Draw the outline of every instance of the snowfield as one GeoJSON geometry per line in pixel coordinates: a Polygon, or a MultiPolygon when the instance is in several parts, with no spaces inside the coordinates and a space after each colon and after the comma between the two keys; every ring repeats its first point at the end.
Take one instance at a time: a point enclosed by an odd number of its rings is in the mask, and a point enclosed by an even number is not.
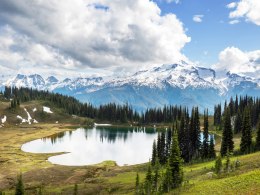
{"type": "Polygon", "coordinates": [[[37,120],[32,118],[30,114],[25,107],[24,110],[25,111],[27,115],[27,119],[22,117],[23,116],[17,115],[17,118],[21,120],[21,123],[20,124],[24,123],[28,123],[30,125],[33,123],[38,123],[38,121],[37,120]]]}
{"type": "Polygon", "coordinates": [[[1,120],[2,124],[4,124],[6,122],[7,118],[5,115],[1,120]]]}
{"type": "Polygon", "coordinates": [[[43,111],[47,113],[53,113],[49,107],[43,106],[43,111]]]}
{"type": "Polygon", "coordinates": [[[27,114],[28,118],[27,121],[30,125],[31,123],[32,117],[31,116],[25,107],[24,110],[27,114]]]}

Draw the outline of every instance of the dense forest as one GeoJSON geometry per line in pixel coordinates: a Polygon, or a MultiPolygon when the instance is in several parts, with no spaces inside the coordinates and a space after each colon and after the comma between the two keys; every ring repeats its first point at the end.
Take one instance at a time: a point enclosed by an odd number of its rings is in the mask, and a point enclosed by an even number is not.
{"type": "Polygon", "coordinates": [[[121,105],[116,105],[115,103],[111,103],[97,107],[96,107],[89,103],[82,103],[73,97],[62,95],[57,93],[53,93],[46,91],[25,88],[7,87],[6,86],[3,94],[6,99],[12,99],[10,107],[14,108],[17,107],[21,102],[25,102],[35,100],[46,100],[51,102],[56,106],[65,110],[68,114],[79,115],[77,116],[87,117],[104,121],[125,123],[128,122],[134,122],[143,124],[156,123],[171,123],[177,120],[180,120],[182,115],[189,112],[186,107],[178,106],[164,106],[163,108],[149,109],[142,113],[139,113],[133,109],[129,104],[121,105]]]}

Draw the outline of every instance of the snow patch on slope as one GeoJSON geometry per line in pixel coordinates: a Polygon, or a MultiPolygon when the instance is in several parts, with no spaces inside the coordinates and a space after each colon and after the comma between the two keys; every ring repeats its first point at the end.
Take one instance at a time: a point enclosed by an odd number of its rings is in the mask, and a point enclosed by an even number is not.
{"type": "Polygon", "coordinates": [[[30,114],[25,107],[24,110],[27,114],[28,119],[27,120],[27,121],[30,125],[31,123],[32,118],[30,114]]]}
{"type": "Polygon", "coordinates": [[[43,106],[43,111],[47,113],[53,113],[49,107],[43,106]]]}
{"type": "Polygon", "coordinates": [[[1,118],[1,121],[3,125],[7,120],[7,118],[5,114],[3,118],[1,118]]]}

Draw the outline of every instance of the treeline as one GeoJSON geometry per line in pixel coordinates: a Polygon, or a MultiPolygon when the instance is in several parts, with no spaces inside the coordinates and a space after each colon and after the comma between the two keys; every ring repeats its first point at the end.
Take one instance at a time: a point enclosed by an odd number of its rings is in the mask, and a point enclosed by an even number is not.
{"type": "MultiPolygon", "coordinates": [[[[257,124],[259,119],[260,111],[260,100],[259,98],[255,98],[248,96],[239,96],[241,97],[236,96],[234,101],[233,97],[230,98],[229,102],[225,101],[223,108],[223,113],[221,104],[215,105],[214,112],[214,125],[218,126],[221,128],[223,125],[224,111],[228,108],[230,112],[230,115],[232,118],[237,120],[242,119],[246,109],[249,109],[251,121],[251,124],[254,128],[257,124]]],[[[237,126],[238,128],[236,128],[235,129],[235,133],[237,133],[241,132],[239,128],[241,125],[238,123],[237,126]]],[[[238,122],[240,121],[235,121],[236,124],[238,122]]]]}
{"type": "Polygon", "coordinates": [[[73,97],[68,96],[56,93],[34,89],[24,88],[10,87],[6,87],[3,94],[6,99],[12,99],[10,107],[15,108],[19,107],[20,103],[35,100],[46,100],[52,103],[56,106],[65,110],[65,112],[72,115],[76,115],[84,117],[87,117],[104,121],[117,122],[125,123],[128,122],[134,122],[143,124],[156,123],[163,123],[161,122],[170,123],[180,119],[184,112],[188,112],[187,109],[180,106],[164,106],[163,108],[149,109],[142,113],[141,114],[134,110],[131,106],[127,104],[123,105],[119,105],[112,103],[107,104],[96,107],[89,103],[82,103],[73,97]]]}
{"type": "Polygon", "coordinates": [[[65,112],[71,115],[75,115],[97,119],[102,120],[106,120],[112,122],[120,122],[135,121],[139,121],[140,117],[138,113],[133,111],[132,107],[128,105],[117,105],[113,103],[99,106],[100,107],[96,107],[89,103],[82,103],[73,97],[68,96],[56,93],[34,89],[25,88],[9,87],[5,87],[5,90],[3,94],[6,99],[12,99],[10,107],[15,109],[17,102],[21,103],[22,102],[26,102],[34,100],[42,100],[50,102],[56,106],[65,110],[65,112]]]}

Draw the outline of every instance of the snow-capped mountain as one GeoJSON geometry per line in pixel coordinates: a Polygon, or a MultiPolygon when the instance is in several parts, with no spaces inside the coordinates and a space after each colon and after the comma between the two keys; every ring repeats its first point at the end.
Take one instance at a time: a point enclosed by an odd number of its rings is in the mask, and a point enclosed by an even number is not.
{"type": "Polygon", "coordinates": [[[61,81],[53,76],[44,79],[39,75],[23,75],[19,74],[15,77],[3,82],[2,85],[22,87],[30,87],[38,89],[47,90],[73,96],[84,102],[90,102],[95,105],[113,102],[121,104],[128,103],[140,111],[150,107],[160,107],[164,105],[175,104],[181,104],[189,107],[196,105],[202,107],[208,107],[211,111],[215,103],[219,103],[233,95],[247,95],[260,96],[260,83],[259,79],[237,74],[233,74],[229,72],[223,75],[219,75],[215,70],[181,62],[182,63],[176,64],[164,65],[140,71],[130,76],[111,77],[105,78],[100,77],[84,78],[67,78],[61,81]]]}
{"type": "Polygon", "coordinates": [[[37,74],[27,76],[25,75],[19,74],[14,78],[10,78],[12,79],[6,80],[8,81],[2,84],[9,86],[24,87],[32,88],[41,89],[45,88],[45,81],[41,76],[37,74]]]}

